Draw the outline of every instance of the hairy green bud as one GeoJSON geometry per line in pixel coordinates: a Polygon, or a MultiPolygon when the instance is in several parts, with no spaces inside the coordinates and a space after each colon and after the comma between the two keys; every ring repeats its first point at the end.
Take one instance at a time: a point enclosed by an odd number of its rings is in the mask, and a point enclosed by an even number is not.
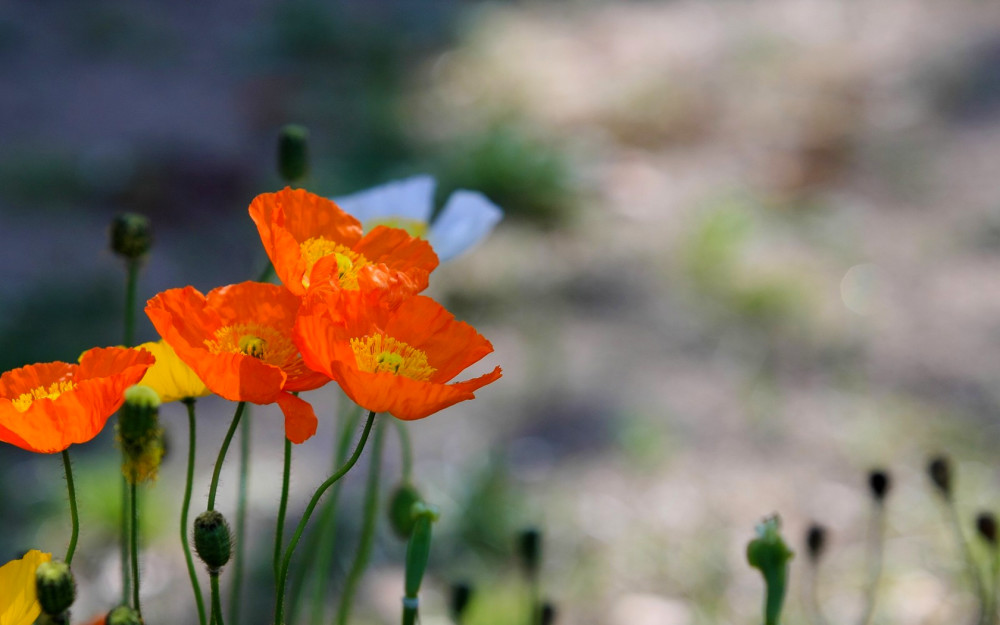
{"type": "Polygon", "coordinates": [[[48,615],[60,615],[67,611],[73,603],[76,597],[76,585],[74,577],[68,564],[62,561],[52,560],[53,561],[42,562],[37,568],[35,573],[37,598],[43,612],[48,615]]]}
{"type": "Polygon", "coordinates": [[[194,522],[194,540],[196,551],[208,568],[210,574],[218,574],[219,570],[228,562],[231,556],[232,544],[232,539],[229,525],[224,516],[217,511],[212,510],[201,513],[194,522]]]}
{"type": "Polygon", "coordinates": [[[116,216],[111,223],[110,232],[110,248],[117,254],[129,260],[136,260],[147,254],[152,245],[152,236],[149,218],[133,213],[124,213],[116,216]]]}

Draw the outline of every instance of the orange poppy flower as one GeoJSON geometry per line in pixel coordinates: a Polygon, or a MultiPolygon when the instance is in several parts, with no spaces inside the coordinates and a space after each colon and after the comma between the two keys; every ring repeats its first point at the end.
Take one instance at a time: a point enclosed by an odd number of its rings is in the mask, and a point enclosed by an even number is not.
{"type": "Polygon", "coordinates": [[[95,437],[103,428],[107,420],[123,403],[125,389],[139,381],[155,360],[151,354],[143,350],[110,347],[91,349],[81,355],[79,364],[60,362],[34,364],[9,371],[0,376],[0,440],[33,452],[44,453],[58,453],[75,443],[84,443],[95,437]]]}
{"type": "Polygon", "coordinates": [[[295,329],[296,341],[308,366],[335,379],[353,401],[368,410],[388,413],[403,420],[420,419],[458,402],[474,398],[474,391],[502,377],[500,367],[475,379],[454,383],[447,383],[469,366],[493,351],[492,345],[471,326],[458,320],[430,297],[414,295],[396,304],[389,293],[354,291],[331,288],[317,288],[305,298],[295,329]]]}
{"type": "Polygon", "coordinates": [[[330,200],[300,189],[287,188],[276,193],[261,194],[252,201],[249,212],[259,231],[264,247],[282,283],[295,294],[303,295],[310,286],[331,282],[347,289],[370,288],[383,288],[406,294],[418,292],[427,287],[429,274],[438,264],[438,258],[428,242],[412,236],[402,229],[379,226],[364,235],[361,223],[330,200]]]}
{"type": "Polygon", "coordinates": [[[284,414],[286,436],[294,443],[302,443],[316,432],[317,420],[311,405],[290,393],[315,389],[328,382],[329,378],[306,368],[290,335],[301,300],[279,285],[250,282],[215,288],[205,296],[191,286],[162,292],[148,302],[145,310],[157,331],[183,361],[188,364],[211,391],[229,400],[264,404],[277,403],[284,414]]]}

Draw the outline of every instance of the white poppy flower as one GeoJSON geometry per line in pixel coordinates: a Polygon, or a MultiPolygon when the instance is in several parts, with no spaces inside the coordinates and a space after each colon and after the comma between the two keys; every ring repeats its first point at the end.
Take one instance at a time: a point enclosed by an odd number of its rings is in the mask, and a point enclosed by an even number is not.
{"type": "Polygon", "coordinates": [[[486,237],[503,217],[503,211],[478,192],[459,190],[452,194],[435,220],[429,224],[433,210],[433,199],[436,182],[430,175],[420,175],[391,182],[346,196],[333,199],[342,209],[361,221],[366,232],[379,224],[407,229],[412,235],[427,239],[442,262],[457,257],[486,237]]]}

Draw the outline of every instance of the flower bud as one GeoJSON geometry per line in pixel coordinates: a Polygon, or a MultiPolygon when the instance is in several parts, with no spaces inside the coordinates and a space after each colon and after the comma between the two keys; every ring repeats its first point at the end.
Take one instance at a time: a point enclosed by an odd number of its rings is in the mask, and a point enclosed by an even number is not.
{"type": "Polygon", "coordinates": [[[281,177],[288,183],[292,183],[302,179],[308,174],[309,167],[308,150],[308,131],[303,125],[289,124],[282,128],[278,144],[278,166],[281,177]]]}
{"type": "Polygon", "coordinates": [[[118,215],[112,220],[110,231],[110,248],[117,254],[129,260],[136,260],[147,254],[152,244],[152,236],[149,219],[145,216],[133,213],[124,213],[118,215]]]}
{"type": "Polygon", "coordinates": [[[526,573],[530,576],[536,576],[540,570],[541,558],[541,544],[542,538],[541,531],[537,528],[531,527],[523,530],[519,533],[517,543],[518,551],[521,561],[526,573]]]}
{"type": "Polygon", "coordinates": [[[69,566],[65,562],[54,560],[40,563],[35,572],[37,598],[43,613],[50,615],[60,615],[67,611],[73,603],[76,597],[76,586],[74,577],[69,566]]]}
{"type": "Polygon", "coordinates": [[[826,543],[826,530],[823,526],[814,523],[808,528],[806,538],[807,551],[810,561],[814,563],[818,562],[825,549],[826,543]]]}
{"type": "Polygon", "coordinates": [[[413,530],[409,539],[406,552],[405,583],[405,596],[410,597],[417,597],[429,557],[431,537],[431,524],[440,517],[435,507],[419,502],[413,505],[411,514],[414,518],[413,530]]]}
{"type": "Polygon", "coordinates": [[[217,511],[212,510],[201,513],[194,522],[194,540],[196,551],[208,568],[210,574],[218,574],[219,570],[230,560],[232,540],[229,526],[224,516],[217,511]]]}
{"type": "Polygon", "coordinates": [[[452,584],[450,590],[450,611],[452,619],[456,623],[461,623],[472,597],[473,589],[471,585],[465,582],[459,582],[452,584]]]}
{"type": "Polygon", "coordinates": [[[952,490],[952,477],[951,464],[947,456],[942,455],[932,458],[928,465],[928,474],[935,486],[944,498],[950,498],[952,490]]]}
{"type": "Polygon", "coordinates": [[[412,506],[422,500],[419,491],[410,482],[404,482],[397,486],[390,497],[388,505],[388,514],[391,527],[398,537],[405,540],[409,537],[412,532],[415,519],[412,515],[412,506]]]}
{"type": "Polygon", "coordinates": [[[541,606],[539,620],[541,625],[551,625],[555,622],[557,611],[554,603],[547,601],[541,606]]]}
{"type": "Polygon", "coordinates": [[[794,553],[787,547],[780,534],[780,518],[775,515],[765,519],[756,528],[757,538],[751,540],[747,547],[747,560],[751,566],[760,570],[765,580],[766,590],[764,606],[764,623],[779,623],[787,586],[788,564],[794,553]]]}
{"type": "Polygon", "coordinates": [[[888,472],[880,469],[874,469],[869,474],[869,487],[872,495],[876,502],[881,503],[884,501],[891,487],[891,480],[888,472]]]}
{"type": "Polygon", "coordinates": [[[133,484],[155,479],[164,453],[163,429],[159,426],[158,415],[160,400],[154,389],[141,385],[134,385],[125,390],[125,400],[120,413],[117,431],[117,439],[124,453],[122,470],[125,477],[133,484]]]}
{"type": "Polygon", "coordinates": [[[112,609],[108,614],[105,620],[105,625],[143,625],[143,621],[135,610],[126,605],[121,605],[112,609]]]}
{"type": "Polygon", "coordinates": [[[996,517],[990,511],[984,511],[979,514],[976,519],[976,527],[979,534],[991,547],[996,548],[998,536],[996,517]]]}

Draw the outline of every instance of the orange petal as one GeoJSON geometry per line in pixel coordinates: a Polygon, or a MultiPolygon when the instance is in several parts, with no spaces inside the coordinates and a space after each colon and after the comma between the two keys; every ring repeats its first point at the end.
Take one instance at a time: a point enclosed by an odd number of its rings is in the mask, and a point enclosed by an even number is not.
{"type": "Polygon", "coordinates": [[[314,435],[317,429],[318,420],[311,405],[307,402],[289,393],[283,393],[278,397],[277,402],[285,417],[285,434],[289,441],[296,444],[300,444],[314,435]]]}

